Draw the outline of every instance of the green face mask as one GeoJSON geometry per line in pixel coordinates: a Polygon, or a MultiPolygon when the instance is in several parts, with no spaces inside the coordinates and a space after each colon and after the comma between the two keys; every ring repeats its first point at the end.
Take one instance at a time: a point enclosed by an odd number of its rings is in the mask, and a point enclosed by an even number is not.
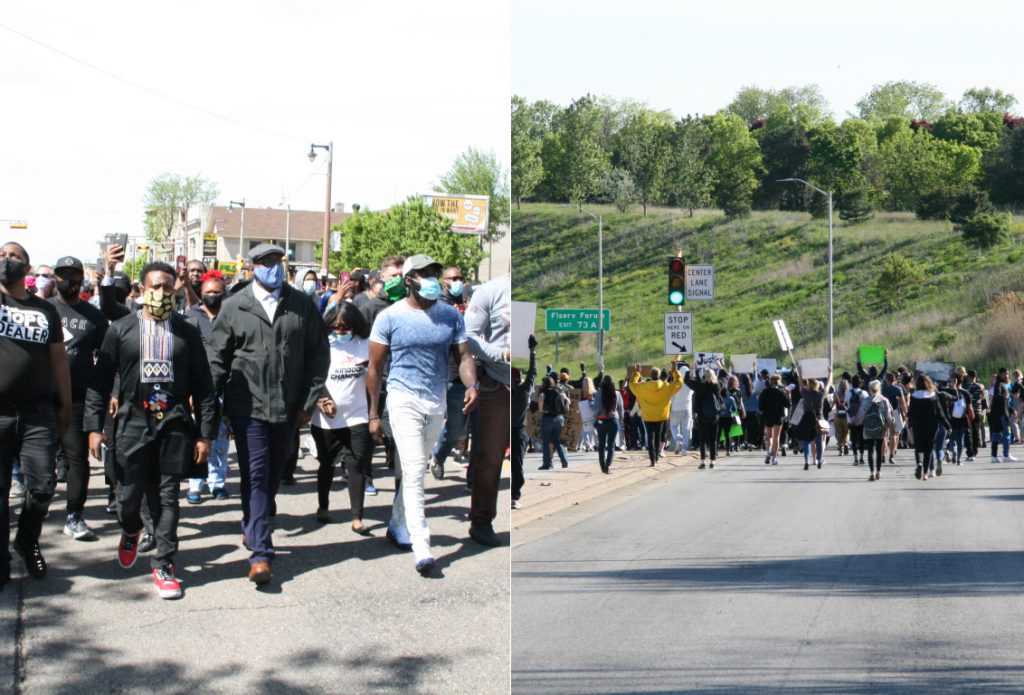
{"type": "Polygon", "coordinates": [[[385,281],[383,288],[384,293],[390,302],[395,302],[406,296],[406,288],[403,276],[396,276],[385,281]]]}

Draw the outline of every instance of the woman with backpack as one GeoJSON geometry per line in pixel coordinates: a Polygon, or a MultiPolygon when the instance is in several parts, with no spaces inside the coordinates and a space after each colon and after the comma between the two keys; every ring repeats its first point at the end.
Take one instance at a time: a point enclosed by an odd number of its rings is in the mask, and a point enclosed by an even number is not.
{"type": "Polygon", "coordinates": [[[719,418],[723,405],[718,382],[714,370],[707,368],[699,380],[691,377],[692,371],[688,371],[684,379],[685,383],[694,393],[694,410],[697,415],[697,428],[700,433],[700,451],[701,461],[698,469],[706,469],[706,449],[710,456],[710,468],[713,469],[717,454],[719,418]]]}
{"type": "Polygon", "coordinates": [[[908,411],[908,418],[913,434],[915,458],[920,457],[920,461],[916,467],[915,477],[921,480],[927,481],[932,468],[937,463],[936,473],[941,476],[941,461],[933,462],[934,439],[941,423],[948,429],[949,424],[944,411],[939,402],[933,382],[926,374],[919,374],[914,382],[915,389],[911,395],[908,411]]]}
{"type": "Polygon", "coordinates": [[[739,416],[741,424],[743,416],[745,417],[740,394],[738,388],[738,379],[734,376],[729,376],[726,387],[722,388],[721,395],[723,406],[719,414],[719,424],[720,438],[724,435],[725,450],[728,457],[733,452],[739,452],[739,443],[733,441],[732,429],[737,423],[736,417],[739,416]]]}
{"type": "Polygon", "coordinates": [[[862,381],[859,375],[852,375],[850,386],[846,396],[846,404],[848,424],[850,436],[850,447],[854,457],[853,465],[863,465],[865,452],[864,429],[863,423],[869,396],[867,392],[862,389],[862,381]]]}
{"type": "Polygon", "coordinates": [[[802,386],[800,394],[802,406],[802,414],[798,412],[795,428],[795,434],[800,444],[805,463],[804,470],[809,470],[811,447],[813,443],[816,464],[819,470],[823,464],[824,443],[823,438],[828,431],[827,422],[824,418],[823,410],[825,394],[832,384],[831,366],[828,371],[828,380],[823,389],[821,382],[816,379],[804,379],[798,367],[798,374],[802,386]]]}
{"type": "Polygon", "coordinates": [[[617,390],[610,376],[605,376],[601,382],[599,389],[592,399],[596,405],[597,450],[599,455],[599,462],[603,473],[609,474],[615,450],[615,444],[620,425],[624,417],[624,407],[621,393],[617,390]]]}
{"type": "Polygon", "coordinates": [[[946,449],[950,452],[950,461],[956,465],[962,465],[962,457],[965,447],[965,437],[969,428],[969,421],[972,416],[971,409],[970,395],[962,387],[962,376],[954,375],[948,382],[944,392],[949,395],[947,412],[951,429],[946,449]]]}
{"type": "Polygon", "coordinates": [[[767,386],[758,397],[758,407],[764,424],[766,449],[765,464],[778,465],[778,457],[783,423],[790,405],[789,397],[782,385],[781,377],[777,374],[769,377],[767,386]]]}
{"type": "MultiPolygon", "coordinates": [[[[894,417],[892,407],[888,399],[882,395],[880,382],[876,380],[869,384],[870,395],[865,399],[861,407],[862,411],[860,415],[861,422],[859,426],[864,447],[868,450],[869,481],[879,480],[883,462],[883,443],[894,417]]],[[[854,375],[854,380],[859,381],[859,377],[854,375]]]]}
{"type": "Polygon", "coordinates": [[[830,414],[836,437],[837,453],[841,456],[848,453],[849,427],[849,414],[847,402],[847,394],[850,389],[850,382],[843,377],[835,394],[834,405],[830,414]]]}
{"type": "Polygon", "coordinates": [[[553,446],[561,462],[562,468],[568,468],[568,463],[565,448],[561,441],[561,435],[564,424],[564,417],[569,407],[566,403],[568,396],[559,388],[555,386],[554,379],[550,376],[546,376],[542,381],[541,391],[538,399],[539,409],[542,414],[541,427],[542,443],[542,465],[539,470],[552,470],[552,448],[553,446]]]}

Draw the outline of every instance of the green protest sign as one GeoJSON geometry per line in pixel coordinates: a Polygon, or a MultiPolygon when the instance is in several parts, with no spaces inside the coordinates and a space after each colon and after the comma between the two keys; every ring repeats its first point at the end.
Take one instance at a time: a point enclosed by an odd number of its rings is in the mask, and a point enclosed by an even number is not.
{"type": "Polygon", "coordinates": [[[860,362],[863,364],[882,364],[885,359],[885,346],[859,345],[860,362]]]}

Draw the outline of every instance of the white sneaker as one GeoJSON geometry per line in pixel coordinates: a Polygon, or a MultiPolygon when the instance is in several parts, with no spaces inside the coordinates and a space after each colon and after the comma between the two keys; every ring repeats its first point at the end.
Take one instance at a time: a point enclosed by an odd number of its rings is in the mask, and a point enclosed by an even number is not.
{"type": "Polygon", "coordinates": [[[999,456],[992,456],[991,458],[991,462],[993,463],[997,463],[1001,462],[1001,460],[999,456]]]}
{"type": "Polygon", "coordinates": [[[968,456],[966,459],[967,462],[974,462],[975,458],[972,456],[968,456]]]}
{"type": "Polygon", "coordinates": [[[9,492],[9,498],[20,498],[25,496],[25,489],[24,484],[20,481],[11,479],[12,480],[9,492]]]}
{"type": "Polygon", "coordinates": [[[1013,456],[1011,453],[1003,458],[1004,461],[1017,461],[1020,460],[1013,456]]]}
{"type": "Polygon", "coordinates": [[[66,524],[63,531],[64,535],[72,537],[76,540],[91,540],[95,538],[95,534],[88,526],[82,517],[80,513],[74,512],[68,514],[66,524]]]}

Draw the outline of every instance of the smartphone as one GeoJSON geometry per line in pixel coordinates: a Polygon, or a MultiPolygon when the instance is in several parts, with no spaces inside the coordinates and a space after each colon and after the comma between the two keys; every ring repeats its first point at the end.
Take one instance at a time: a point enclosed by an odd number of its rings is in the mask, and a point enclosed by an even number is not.
{"type": "Polygon", "coordinates": [[[351,273],[347,272],[341,272],[339,276],[339,284],[346,283],[351,281],[351,273]]]}
{"type": "Polygon", "coordinates": [[[114,235],[114,243],[120,246],[123,251],[127,248],[128,240],[128,234],[126,233],[114,235]]]}
{"type": "Polygon", "coordinates": [[[177,256],[176,263],[177,271],[180,273],[186,269],[187,261],[186,257],[183,255],[177,256]]]}

